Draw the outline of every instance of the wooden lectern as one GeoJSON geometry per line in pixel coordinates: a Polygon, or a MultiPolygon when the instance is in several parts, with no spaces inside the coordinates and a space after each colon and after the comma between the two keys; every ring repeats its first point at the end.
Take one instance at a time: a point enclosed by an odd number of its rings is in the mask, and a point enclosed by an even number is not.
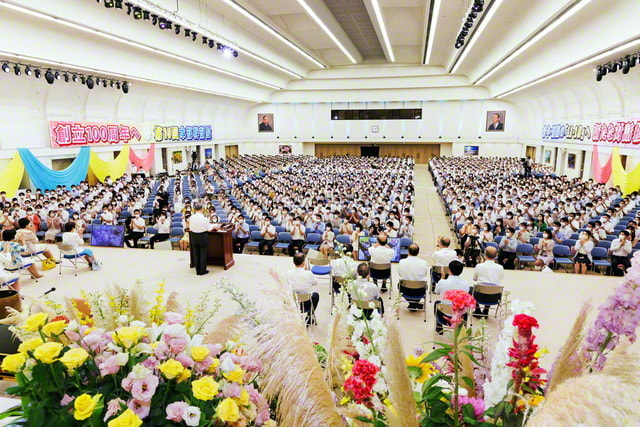
{"type": "Polygon", "coordinates": [[[235,263],[233,257],[233,240],[232,238],[233,224],[225,223],[220,225],[219,229],[208,232],[209,236],[209,241],[207,253],[207,265],[222,266],[226,270],[232,267],[235,263]]]}

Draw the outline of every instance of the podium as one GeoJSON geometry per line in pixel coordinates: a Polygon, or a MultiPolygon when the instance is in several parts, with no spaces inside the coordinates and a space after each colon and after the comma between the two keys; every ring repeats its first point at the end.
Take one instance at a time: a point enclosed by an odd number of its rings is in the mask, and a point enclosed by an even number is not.
{"type": "Polygon", "coordinates": [[[222,266],[226,270],[232,267],[235,263],[233,256],[233,242],[232,235],[233,225],[224,223],[219,230],[209,231],[209,240],[207,252],[207,265],[222,266]]]}
{"type": "MultiPolygon", "coordinates": [[[[222,266],[226,270],[230,268],[234,265],[233,252],[233,240],[232,236],[234,225],[228,223],[220,224],[219,228],[208,232],[207,265],[222,266]]],[[[190,264],[194,266],[193,251],[190,251],[190,264]]]]}

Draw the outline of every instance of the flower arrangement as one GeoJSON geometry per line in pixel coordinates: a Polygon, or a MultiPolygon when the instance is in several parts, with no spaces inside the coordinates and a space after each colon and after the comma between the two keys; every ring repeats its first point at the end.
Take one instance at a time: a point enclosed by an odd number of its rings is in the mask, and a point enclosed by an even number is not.
{"type": "Polygon", "coordinates": [[[162,313],[162,323],[147,323],[131,318],[132,300],[130,292],[121,292],[122,300],[109,298],[109,295],[93,296],[92,306],[106,308],[100,316],[92,316],[90,326],[69,318],[41,312],[27,318],[14,329],[22,341],[17,354],[6,356],[1,369],[14,373],[18,384],[6,391],[22,398],[22,404],[2,415],[22,417],[30,426],[106,425],[110,427],[152,425],[222,426],[227,425],[274,425],[269,404],[259,391],[257,382],[262,364],[244,350],[243,346],[232,340],[221,344],[204,344],[204,335],[188,332],[200,330],[212,313],[203,314],[198,322],[188,321],[182,313],[166,311],[166,306],[157,301],[151,313],[154,320],[162,313]],[[112,330],[99,327],[99,323],[112,323],[116,326],[112,330]]]}

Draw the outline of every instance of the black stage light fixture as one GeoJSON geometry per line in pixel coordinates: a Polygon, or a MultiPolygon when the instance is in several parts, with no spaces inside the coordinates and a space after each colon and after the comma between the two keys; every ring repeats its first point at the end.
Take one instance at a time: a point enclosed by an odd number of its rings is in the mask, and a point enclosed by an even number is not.
{"type": "Polygon", "coordinates": [[[107,87],[107,83],[106,79],[102,79],[102,85],[105,89],[107,87]]]}
{"type": "Polygon", "coordinates": [[[4,64],[3,62],[2,69],[5,73],[9,73],[11,70],[11,69],[8,63],[5,62],[4,64]]]}
{"type": "Polygon", "coordinates": [[[190,37],[191,33],[191,30],[186,28],[185,27],[184,32],[185,37],[190,37]]]}
{"type": "Polygon", "coordinates": [[[151,15],[152,19],[152,25],[154,25],[154,27],[157,23],[158,25],[158,15],[154,14],[151,15]]]}
{"type": "Polygon", "coordinates": [[[123,7],[123,0],[115,0],[115,8],[120,9],[124,8],[123,7]]]}
{"type": "Polygon", "coordinates": [[[81,77],[81,82],[84,86],[86,83],[86,79],[84,75],[82,76],[81,77]]]}
{"type": "Polygon", "coordinates": [[[41,76],[41,70],[39,69],[35,69],[35,76],[38,80],[41,76]]]}
{"type": "Polygon", "coordinates": [[[618,68],[618,66],[617,62],[614,61],[609,64],[609,71],[613,73],[617,72],[618,68]]]}
{"type": "Polygon", "coordinates": [[[56,80],[60,80],[61,78],[61,74],[57,71],[55,71],[54,76],[56,80]]]}
{"type": "Polygon", "coordinates": [[[158,24],[158,28],[162,30],[166,29],[167,27],[167,22],[165,18],[159,18],[158,24]]]}
{"type": "Polygon", "coordinates": [[[202,36],[202,44],[205,44],[205,46],[208,42],[208,38],[206,36],[202,36]]]}
{"type": "Polygon", "coordinates": [[[142,19],[143,15],[142,9],[139,7],[135,7],[133,10],[133,15],[134,19],[138,20],[142,19]]]}
{"type": "Polygon", "coordinates": [[[95,84],[93,79],[91,76],[86,79],[86,84],[89,89],[93,89],[95,84]]]}
{"type": "Polygon", "coordinates": [[[602,79],[603,75],[602,70],[602,66],[598,66],[595,71],[596,73],[596,81],[600,82],[602,79]]]}
{"type": "Polygon", "coordinates": [[[110,82],[110,86],[112,89],[115,85],[115,83],[112,79],[110,82]]]}
{"type": "Polygon", "coordinates": [[[192,41],[195,41],[197,37],[198,33],[193,31],[192,30],[191,36],[192,34],[192,41]]]}
{"type": "Polygon", "coordinates": [[[129,92],[129,84],[127,82],[123,82],[122,87],[123,92],[126,94],[129,92]]]}
{"type": "Polygon", "coordinates": [[[129,2],[125,3],[125,4],[127,8],[127,15],[131,15],[131,14],[133,10],[133,4],[129,2]]]}
{"type": "Polygon", "coordinates": [[[25,70],[25,74],[28,76],[30,76],[34,73],[33,72],[29,66],[26,66],[25,70]]]}
{"type": "Polygon", "coordinates": [[[171,30],[172,28],[172,23],[171,21],[167,21],[166,24],[166,29],[171,30]]]}
{"type": "Polygon", "coordinates": [[[143,19],[145,20],[149,20],[150,18],[150,12],[146,10],[143,10],[143,19]]]}
{"type": "Polygon", "coordinates": [[[18,64],[17,63],[14,67],[14,72],[16,76],[22,75],[21,74],[21,70],[18,64]]]}
{"type": "Polygon", "coordinates": [[[484,1],[482,0],[475,0],[473,5],[472,10],[473,11],[478,13],[483,11],[484,1]]]}
{"type": "Polygon", "coordinates": [[[116,88],[119,89],[120,89],[121,85],[120,87],[120,82],[118,81],[116,81],[116,88]]]}
{"type": "Polygon", "coordinates": [[[174,31],[176,35],[179,35],[181,31],[181,25],[177,24],[176,24],[174,26],[174,31]]]}
{"type": "Polygon", "coordinates": [[[214,48],[215,44],[215,43],[213,39],[209,39],[208,44],[209,48],[214,48]]]}
{"type": "Polygon", "coordinates": [[[629,60],[630,64],[631,69],[632,68],[636,66],[637,56],[638,55],[631,55],[629,60]]]}
{"type": "Polygon", "coordinates": [[[45,81],[46,79],[47,83],[52,84],[55,82],[55,77],[53,73],[49,68],[45,73],[45,81]]]}
{"type": "Polygon", "coordinates": [[[104,6],[107,8],[112,8],[116,5],[115,4],[114,0],[104,0],[104,6]]]}
{"type": "Polygon", "coordinates": [[[232,50],[233,52],[233,56],[237,58],[239,54],[238,51],[234,50],[232,50]]]}
{"type": "Polygon", "coordinates": [[[622,73],[624,74],[628,74],[630,70],[630,57],[626,56],[622,61],[622,73]]]}
{"type": "Polygon", "coordinates": [[[64,73],[64,80],[67,84],[70,80],[70,78],[68,73],[64,73]]]}
{"type": "Polygon", "coordinates": [[[80,80],[79,79],[77,75],[75,73],[72,77],[72,81],[76,83],[80,80]]]}

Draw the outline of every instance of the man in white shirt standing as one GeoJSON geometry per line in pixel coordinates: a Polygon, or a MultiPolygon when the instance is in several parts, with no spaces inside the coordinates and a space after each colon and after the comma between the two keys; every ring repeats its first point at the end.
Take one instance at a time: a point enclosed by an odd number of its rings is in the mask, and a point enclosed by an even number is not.
{"type": "MultiPolygon", "coordinates": [[[[497,257],[497,250],[493,247],[487,247],[484,252],[485,256],[485,261],[477,265],[475,268],[473,279],[477,284],[499,286],[504,277],[504,267],[495,261],[497,257]]],[[[481,313],[480,307],[477,303],[474,313],[474,317],[487,317],[488,315],[489,306],[485,306],[481,313]]]]}
{"type": "Polygon", "coordinates": [[[211,226],[208,219],[203,215],[203,205],[197,202],[194,207],[195,213],[190,218],[189,224],[190,232],[190,244],[191,268],[196,268],[197,275],[206,275],[210,271],[206,269],[207,265],[207,253],[209,240],[208,231],[210,230],[211,226]]]}
{"type": "MultiPolygon", "coordinates": [[[[395,250],[387,245],[387,238],[386,234],[380,234],[377,238],[377,242],[369,248],[370,262],[374,264],[390,264],[395,255],[395,250]]],[[[377,281],[382,280],[381,292],[387,292],[386,281],[391,277],[391,268],[382,270],[371,270],[371,276],[375,285],[377,286],[377,281]]]]}
{"type": "MultiPolygon", "coordinates": [[[[398,268],[400,282],[400,293],[404,296],[415,297],[422,296],[423,290],[406,288],[402,286],[402,281],[427,281],[430,267],[426,261],[418,257],[420,248],[415,242],[408,246],[408,254],[407,258],[400,260],[398,268]]],[[[423,308],[423,304],[419,302],[413,302],[409,301],[409,310],[417,310],[423,308]]]]}
{"type": "Polygon", "coordinates": [[[311,296],[310,300],[300,304],[301,311],[307,314],[306,318],[307,325],[316,319],[313,319],[311,313],[315,311],[319,301],[319,294],[312,291],[312,286],[317,286],[317,280],[310,270],[304,253],[298,252],[293,256],[293,260],[295,268],[288,271],[285,275],[285,281],[292,291],[296,294],[307,294],[311,296]]]}

